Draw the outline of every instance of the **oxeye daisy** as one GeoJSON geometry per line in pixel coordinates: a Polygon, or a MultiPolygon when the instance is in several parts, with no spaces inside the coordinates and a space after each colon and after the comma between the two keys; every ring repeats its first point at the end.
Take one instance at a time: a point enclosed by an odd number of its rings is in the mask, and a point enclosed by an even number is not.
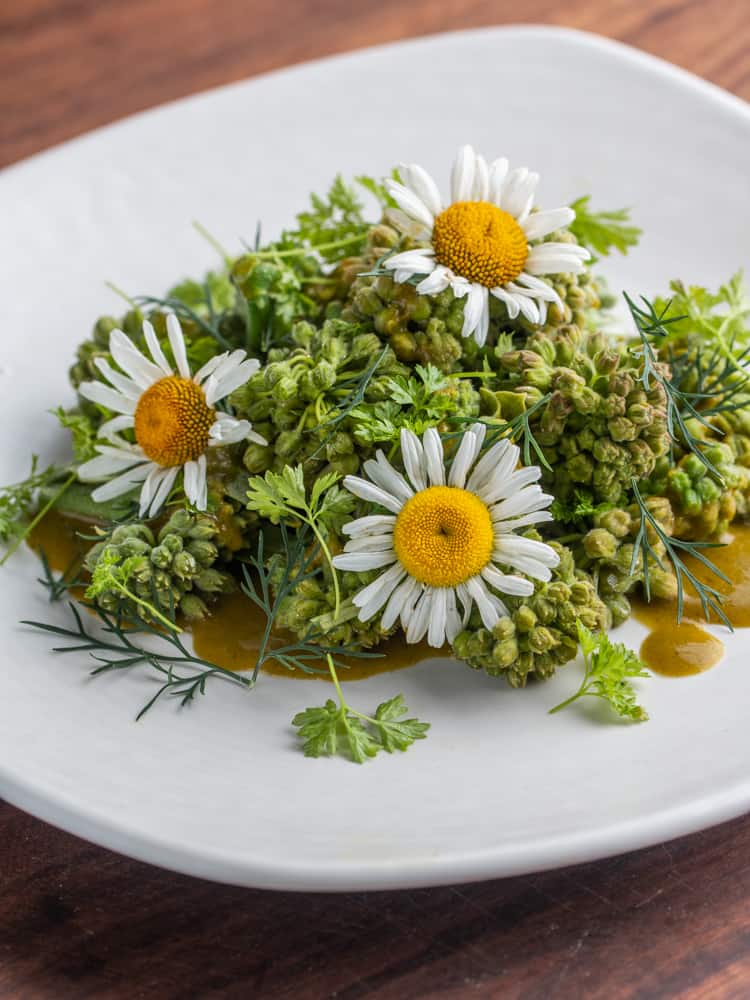
{"type": "Polygon", "coordinates": [[[548,544],[516,535],[516,529],[553,519],[547,509],[553,498],[543,492],[537,482],[541,473],[538,467],[518,468],[519,448],[504,439],[494,444],[479,458],[486,427],[478,422],[465,432],[447,473],[441,435],[432,427],[420,439],[408,429],[401,432],[401,446],[405,475],[395,469],[382,453],[364,463],[365,478],[346,476],[344,486],[356,496],[386,509],[390,513],[366,515],[347,524],[343,530],[349,537],[343,553],[333,558],[337,569],[361,572],[383,568],[385,572],[353,597],[361,621],[367,621],[382,610],[382,626],[389,630],[399,619],[408,643],[418,642],[427,634],[429,644],[437,648],[456,637],[475,603],[484,625],[490,629],[509,611],[495,592],[519,596],[531,596],[535,587],[529,578],[547,581],[560,558],[548,544]],[[506,572],[509,568],[525,576],[506,572]]]}
{"type": "Polygon", "coordinates": [[[462,336],[472,336],[480,346],[486,341],[489,324],[489,294],[503,302],[511,319],[521,314],[533,324],[544,324],[548,303],[561,304],[555,289],[539,276],[580,272],[589,256],[588,250],[574,243],[538,242],[544,237],[569,225],[576,215],[569,207],[533,212],[539,175],[524,168],[509,169],[508,159],[499,158],[489,164],[469,146],[460,148],[451,175],[451,202],[445,207],[435,181],[422,167],[412,164],[398,167],[403,183],[388,179],[385,185],[399,207],[392,215],[405,234],[427,245],[395,254],[386,260],[383,266],[393,271],[396,282],[407,281],[416,275],[426,276],[415,286],[421,295],[435,295],[450,287],[457,297],[466,297],[462,336]]]}
{"type": "Polygon", "coordinates": [[[77,473],[82,482],[106,481],[92,492],[92,498],[100,503],[128,492],[140,484],[140,516],[156,516],[182,470],[186,498],[199,510],[205,510],[207,501],[206,450],[212,446],[226,445],[247,439],[266,445],[265,439],[251,430],[251,424],[216,409],[216,404],[246,382],[260,367],[258,360],[248,358],[242,349],[214,356],[192,376],[183,335],[177,316],[167,315],[168,338],[177,369],[176,374],[166,359],[152,325],[146,320],[142,327],[151,358],[146,357],[123,331],[113,329],[109,341],[110,354],[121,371],[114,370],[101,356],[95,362],[105,381],[86,381],[79,386],[80,395],[118,414],[100,427],[99,435],[107,443],[97,443],[98,455],[80,466],[77,473]],[[134,443],[119,436],[122,431],[133,431],[134,443]]]}

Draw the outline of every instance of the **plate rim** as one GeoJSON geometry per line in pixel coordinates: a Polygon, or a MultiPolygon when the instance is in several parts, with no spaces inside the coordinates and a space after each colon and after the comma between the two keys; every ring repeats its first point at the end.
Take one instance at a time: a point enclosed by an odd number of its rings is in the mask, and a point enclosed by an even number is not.
{"type": "MultiPolygon", "coordinates": [[[[588,831],[574,831],[526,843],[391,862],[371,857],[364,868],[360,861],[340,859],[300,864],[242,857],[214,848],[196,848],[172,842],[100,814],[95,807],[16,775],[0,761],[0,796],[12,805],[71,834],[134,859],[180,873],[228,884],[286,891],[358,891],[426,887],[521,875],[596,860],[643,848],[724,822],[750,811],[750,779],[674,807],[588,831]]],[[[622,42],[578,29],[540,24],[495,26],[439,33],[351,50],[280,68],[163,103],[120,118],[2,168],[0,180],[79,145],[97,141],[103,134],[173,107],[203,101],[252,83],[369,53],[427,46],[437,39],[464,39],[472,36],[547,37],[601,51],[722,105],[746,125],[750,124],[750,105],[743,99],[681,67],[622,42]]]]}

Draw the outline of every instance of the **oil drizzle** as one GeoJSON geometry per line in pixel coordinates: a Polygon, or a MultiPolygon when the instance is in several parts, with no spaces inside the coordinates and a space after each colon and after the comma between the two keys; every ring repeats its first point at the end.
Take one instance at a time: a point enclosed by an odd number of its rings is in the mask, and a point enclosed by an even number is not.
{"type": "MultiPolygon", "coordinates": [[[[191,625],[194,649],[197,655],[226,669],[240,671],[252,670],[255,665],[266,618],[248,597],[239,591],[223,598],[212,608],[210,616],[191,625]]],[[[347,667],[339,672],[342,680],[362,680],[380,673],[404,669],[424,660],[450,654],[445,651],[436,650],[423,643],[407,645],[401,637],[396,636],[379,645],[376,652],[384,654],[376,659],[340,658],[347,667]]],[[[310,674],[288,669],[272,659],[264,664],[263,673],[298,679],[330,679],[323,660],[312,664],[320,673],[310,674]]]]}
{"type": "MultiPolygon", "coordinates": [[[[649,604],[639,598],[632,601],[633,616],[651,630],[644,640],[640,650],[641,657],[654,672],[667,676],[688,676],[708,670],[723,658],[724,643],[701,626],[704,621],[700,598],[691,590],[684,595],[683,620],[679,625],[676,620],[676,601],[655,600],[649,604]]],[[[750,627],[750,525],[732,525],[732,532],[722,538],[723,545],[705,553],[712,563],[728,577],[732,584],[724,583],[697,560],[689,557],[684,561],[699,580],[716,588],[722,595],[722,607],[735,628],[750,627]]]]}

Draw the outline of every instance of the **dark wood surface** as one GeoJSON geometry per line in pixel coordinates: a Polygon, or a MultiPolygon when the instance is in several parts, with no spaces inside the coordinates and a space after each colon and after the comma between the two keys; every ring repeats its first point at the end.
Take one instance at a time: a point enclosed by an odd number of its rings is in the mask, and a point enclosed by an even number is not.
{"type": "MultiPolygon", "coordinates": [[[[0,996],[4,999],[245,997],[308,998],[592,998],[748,998],[750,992],[750,818],[650,850],[558,872],[462,887],[340,896],[281,894],[221,887],[133,862],[66,835],[0,802],[0,996]]],[[[750,0],[530,0],[511,2],[407,0],[306,0],[3,0],[0,4],[0,164],[7,164],[76,134],[153,104],[303,59],[417,34],[518,20],[556,23],[606,33],[678,63],[746,98],[750,98],[750,0]]]]}

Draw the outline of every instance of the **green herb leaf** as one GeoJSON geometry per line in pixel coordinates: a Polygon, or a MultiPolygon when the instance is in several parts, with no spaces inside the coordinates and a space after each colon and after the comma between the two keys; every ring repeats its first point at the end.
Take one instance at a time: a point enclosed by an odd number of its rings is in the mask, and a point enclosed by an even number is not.
{"type": "Polygon", "coordinates": [[[375,721],[382,746],[389,753],[398,750],[405,751],[415,740],[425,738],[429,724],[420,722],[416,719],[406,719],[400,718],[409,711],[401,693],[389,700],[380,704],[376,710],[375,721]]]}
{"type": "Polygon", "coordinates": [[[313,757],[332,756],[338,753],[360,764],[381,751],[391,753],[395,750],[404,751],[417,740],[425,738],[430,724],[402,718],[408,711],[401,694],[379,705],[374,717],[367,716],[347,705],[330,654],[328,658],[329,669],[339,700],[339,705],[329,698],[322,707],[308,708],[294,716],[291,724],[298,728],[305,755],[313,757]]]}
{"type": "Polygon", "coordinates": [[[643,663],[635,653],[620,643],[613,643],[604,632],[594,634],[578,620],[577,625],[578,639],[585,666],[584,678],[578,691],[569,698],[549,711],[552,715],[583,697],[597,697],[606,702],[618,716],[633,721],[647,721],[648,714],[637,702],[637,697],[631,682],[633,678],[650,676],[643,663]]]}
{"type": "Polygon", "coordinates": [[[642,232],[640,228],[628,224],[630,219],[630,209],[623,209],[612,211],[594,212],[589,209],[590,195],[579,198],[570,205],[576,213],[576,217],[569,227],[570,231],[575,235],[579,243],[600,257],[609,255],[615,249],[623,255],[627,254],[629,249],[638,243],[642,232]]]}

